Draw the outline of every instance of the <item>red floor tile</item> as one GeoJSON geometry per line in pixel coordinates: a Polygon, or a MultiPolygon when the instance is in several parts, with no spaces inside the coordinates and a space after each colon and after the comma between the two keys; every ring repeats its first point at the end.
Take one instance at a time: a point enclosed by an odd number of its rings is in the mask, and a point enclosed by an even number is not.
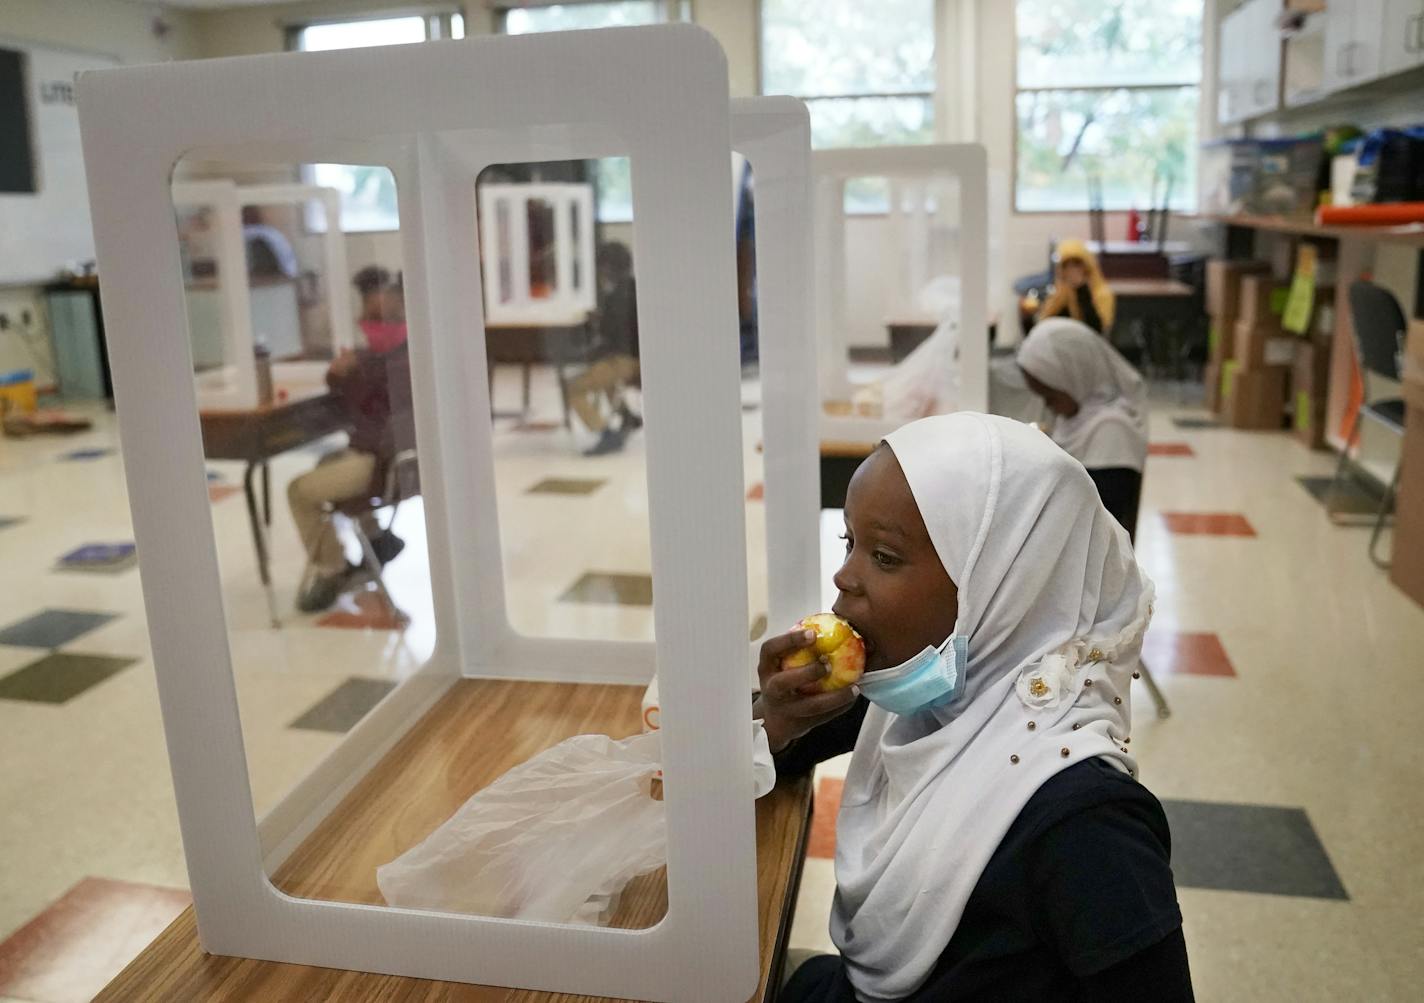
{"type": "Polygon", "coordinates": [[[1258,535],[1246,518],[1238,513],[1211,513],[1163,512],[1162,516],[1168,530],[1174,534],[1187,535],[1235,536],[1252,537],[1258,535]]]}
{"type": "Polygon", "coordinates": [[[1169,631],[1149,629],[1143,642],[1142,661],[1156,674],[1189,674],[1235,678],[1237,674],[1218,636],[1208,632],[1173,633],[1169,631]]]}
{"type": "Polygon", "coordinates": [[[757,482],[748,490],[747,497],[748,500],[764,500],[764,482],[757,482]]]}
{"type": "Polygon", "coordinates": [[[191,903],[189,892],[94,877],[85,878],[0,945],[0,995],[45,1003],[83,1003],[91,999],[191,903]]]}
{"type": "Polygon", "coordinates": [[[1196,455],[1190,444],[1183,442],[1163,442],[1159,443],[1148,443],[1148,456],[1156,456],[1194,457],[1196,455]]]}
{"type": "Polygon", "coordinates": [[[843,779],[824,777],[818,783],[815,797],[814,812],[807,844],[807,857],[834,859],[836,840],[836,822],[843,790],[843,779]]]}
{"type": "Polygon", "coordinates": [[[316,620],[316,626],[352,629],[397,630],[405,626],[398,615],[393,613],[379,594],[372,590],[364,590],[342,596],[333,610],[316,620]]]}
{"type": "Polygon", "coordinates": [[[208,491],[210,502],[215,503],[219,502],[233,495],[241,493],[241,489],[233,485],[215,484],[208,484],[208,491]]]}

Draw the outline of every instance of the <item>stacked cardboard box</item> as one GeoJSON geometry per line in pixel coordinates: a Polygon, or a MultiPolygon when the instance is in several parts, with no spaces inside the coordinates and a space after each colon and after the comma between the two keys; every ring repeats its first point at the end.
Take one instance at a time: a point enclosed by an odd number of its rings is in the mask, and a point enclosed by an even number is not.
{"type": "Polygon", "coordinates": [[[1281,330],[1281,316],[1289,289],[1288,285],[1272,278],[1269,274],[1257,272],[1241,275],[1238,285],[1238,316],[1232,333],[1234,370],[1230,379],[1223,382],[1223,413],[1229,425],[1246,429],[1278,429],[1282,427],[1287,398],[1289,377],[1294,361],[1296,339],[1281,330]]]}
{"type": "Polygon", "coordinates": [[[1424,606],[1424,320],[1413,320],[1410,325],[1406,344],[1402,389],[1407,408],[1406,423],[1396,501],[1396,513],[1390,575],[1392,582],[1424,606]]]}
{"type": "Polygon", "coordinates": [[[1325,406],[1330,360],[1330,338],[1315,336],[1301,339],[1295,360],[1292,376],[1293,425],[1296,436],[1311,449],[1323,448],[1325,444],[1325,406]]]}
{"type": "Polygon", "coordinates": [[[1207,408],[1219,413],[1223,410],[1225,386],[1229,383],[1232,369],[1226,364],[1235,357],[1235,330],[1241,310],[1241,282],[1245,276],[1269,273],[1270,264],[1257,261],[1211,260],[1207,263],[1206,282],[1206,304],[1209,317],[1209,356],[1204,376],[1207,408]]]}

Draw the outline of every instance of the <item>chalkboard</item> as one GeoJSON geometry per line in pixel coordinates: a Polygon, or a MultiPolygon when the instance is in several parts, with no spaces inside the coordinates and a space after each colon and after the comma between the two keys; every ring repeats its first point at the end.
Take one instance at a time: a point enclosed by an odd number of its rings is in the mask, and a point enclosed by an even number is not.
{"type": "Polygon", "coordinates": [[[35,175],[25,72],[26,64],[25,54],[17,50],[0,48],[0,193],[33,193],[35,189],[35,175]]]}
{"type": "Polygon", "coordinates": [[[32,284],[52,279],[64,267],[75,267],[93,259],[94,253],[86,183],[74,96],[74,77],[81,71],[117,66],[119,61],[109,56],[56,48],[0,37],[0,172],[0,284],[32,284]]]}

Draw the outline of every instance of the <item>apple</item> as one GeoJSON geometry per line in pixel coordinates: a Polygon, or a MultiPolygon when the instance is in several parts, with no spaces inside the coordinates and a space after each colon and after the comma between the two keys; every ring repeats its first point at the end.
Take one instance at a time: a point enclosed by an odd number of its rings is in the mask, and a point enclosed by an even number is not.
{"type": "Polygon", "coordinates": [[[865,644],[860,634],[845,620],[831,613],[821,613],[803,618],[796,626],[801,629],[812,630],[816,636],[812,643],[783,657],[781,665],[783,670],[804,667],[819,659],[829,667],[829,674],[815,684],[815,689],[821,692],[837,691],[855,684],[863,675],[865,667],[865,644]]]}

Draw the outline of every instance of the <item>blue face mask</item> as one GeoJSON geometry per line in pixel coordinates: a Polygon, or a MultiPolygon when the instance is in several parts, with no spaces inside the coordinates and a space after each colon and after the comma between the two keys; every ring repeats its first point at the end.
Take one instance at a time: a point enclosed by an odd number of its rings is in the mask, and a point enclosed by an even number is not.
{"type": "Polygon", "coordinates": [[[897,666],[865,674],[858,684],[860,692],[872,703],[892,713],[905,716],[946,705],[958,697],[963,690],[967,660],[967,637],[953,634],[938,648],[927,646],[923,651],[897,666]]]}

